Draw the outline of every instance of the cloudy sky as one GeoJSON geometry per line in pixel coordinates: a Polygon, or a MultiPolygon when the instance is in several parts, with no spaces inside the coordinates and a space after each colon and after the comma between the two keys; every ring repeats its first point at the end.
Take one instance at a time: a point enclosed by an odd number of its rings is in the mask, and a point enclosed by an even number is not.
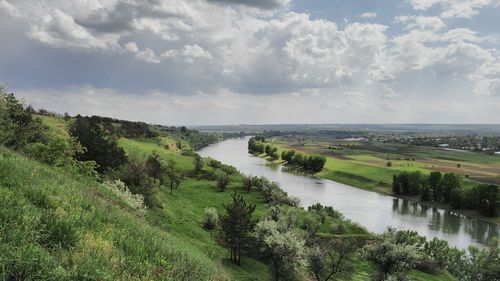
{"type": "Polygon", "coordinates": [[[0,0],[0,81],[27,103],[58,112],[93,114],[172,125],[294,123],[500,123],[500,0],[192,0],[0,0]]]}

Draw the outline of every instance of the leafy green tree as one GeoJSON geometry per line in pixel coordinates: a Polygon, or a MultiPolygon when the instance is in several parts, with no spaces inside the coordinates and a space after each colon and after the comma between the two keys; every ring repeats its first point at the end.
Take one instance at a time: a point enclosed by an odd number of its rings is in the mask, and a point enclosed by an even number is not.
{"type": "Polygon", "coordinates": [[[245,191],[250,192],[253,182],[252,177],[250,176],[244,176],[243,181],[243,187],[245,191]]]}
{"type": "Polygon", "coordinates": [[[367,244],[363,249],[363,256],[375,263],[377,270],[374,276],[374,280],[406,280],[406,274],[416,263],[418,259],[418,255],[415,246],[404,243],[398,242],[395,229],[390,228],[381,235],[375,242],[367,244]]]}
{"type": "Polygon", "coordinates": [[[443,177],[441,182],[444,189],[444,201],[449,202],[451,197],[451,193],[453,189],[461,189],[462,182],[462,178],[459,174],[451,173],[446,173],[443,177]]]}
{"type": "Polygon", "coordinates": [[[392,192],[395,194],[400,194],[402,189],[400,183],[399,176],[397,175],[393,175],[392,188],[392,192]]]}
{"type": "Polygon", "coordinates": [[[178,188],[183,177],[181,173],[177,167],[177,163],[174,160],[170,159],[167,162],[165,173],[168,183],[170,189],[170,193],[173,194],[173,190],[174,188],[178,188]]]}
{"type": "Polygon", "coordinates": [[[165,171],[166,169],[161,158],[157,153],[153,152],[148,158],[145,163],[145,170],[146,174],[152,178],[157,179],[162,185],[165,177],[165,171]]]}
{"type": "Polygon", "coordinates": [[[217,187],[220,191],[224,192],[227,187],[229,183],[229,176],[226,172],[222,171],[218,171],[217,175],[216,173],[217,181],[217,187]]]}
{"type": "Polygon", "coordinates": [[[428,178],[429,186],[433,193],[434,200],[439,201],[443,200],[444,193],[444,189],[443,191],[441,180],[442,180],[442,176],[441,172],[437,171],[432,171],[434,172],[431,172],[428,178]]]}
{"type": "Polygon", "coordinates": [[[481,212],[482,213],[488,216],[495,216],[497,212],[497,209],[499,197],[499,188],[497,185],[487,184],[481,184],[476,187],[477,198],[478,202],[477,203],[481,212]]]}
{"type": "MultiPolygon", "coordinates": [[[[257,224],[254,235],[258,243],[261,254],[270,259],[273,273],[275,281],[284,280],[289,281],[300,280],[302,270],[305,264],[304,256],[305,254],[304,241],[294,228],[285,222],[279,222],[272,220],[262,220],[257,224]]],[[[287,216],[280,216],[280,220],[282,219],[286,221],[287,216]]]]}
{"type": "Polygon", "coordinates": [[[194,157],[194,173],[197,175],[202,171],[204,163],[202,157],[198,154],[197,153],[194,157]]]}
{"type": "Polygon", "coordinates": [[[220,242],[230,250],[231,260],[236,264],[241,265],[241,257],[251,251],[253,243],[252,234],[255,226],[255,222],[252,218],[252,215],[255,210],[255,205],[248,205],[242,196],[236,192],[231,195],[232,199],[232,203],[224,205],[225,212],[220,219],[221,230],[220,237],[220,242]]]}
{"type": "Polygon", "coordinates": [[[77,116],[75,122],[71,125],[70,134],[78,140],[83,147],[85,147],[85,151],[77,154],[76,158],[81,161],[94,161],[97,163],[99,172],[103,172],[110,168],[115,168],[127,162],[127,158],[124,150],[120,147],[118,145],[115,139],[111,136],[107,135],[94,118],[92,118],[77,116]]]}
{"type": "Polygon", "coordinates": [[[41,139],[41,136],[45,129],[42,125],[40,119],[32,117],[34,112],[31,107],[24,107],[24,105],[15,98],[14,94],[6,92],[4,87],[0,86],[0,144],[13,149],[20,149],[24,147],[29,143],[35,142],[41,139]]]}
{"type": "Polygon", "coordinates": [[[268,145],[266,145],[265,148],[265,150],[264,150],[267,156],[268,154],[270,157],[271,153],[271,147],[268,145]]]}
{"type": "Polygon", "coordinates": [[[428,201],[432,200],[432,191],[429,185],[429,181],[428,178],[424,177],[421,178],[420,189],[420,199],[423,201],[428,201]]]}
{"type": "Polygon", "coordinates": [[[348,261],[363,244],[361,240],[357,238],[320,238],[309,250],[307,254],[307,259],[308,269],[310,270],[317,281],[326,281],[335,279],[340,273],[352,270],[347,264],[348,261]]]}

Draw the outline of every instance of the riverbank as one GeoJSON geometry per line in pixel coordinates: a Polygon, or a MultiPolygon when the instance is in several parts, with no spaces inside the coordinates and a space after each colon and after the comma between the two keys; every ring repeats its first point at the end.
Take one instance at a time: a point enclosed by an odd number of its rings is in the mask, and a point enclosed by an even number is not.
{"type": "MultiPolygon", "coordinates": [[[[482,220],[488,222],[500,225],[500,216],[492,217],[488,217],[481,214],[477,210],[459,209],[453,209],[450,205],[441,202],[425,201],[420,200],[419,196],[397,195],[392,193],[391,186],[384,182],[378,181],[359,175],[334,171],[328,169],[328,161],[333,159],[327,158],[327,165],[321,172],[314,174],[308,174],[308,176],[317,177],[324,179],[330,180],[358,188],[402,199],[410,200],[431,208],[438,208],[461,215],[482,220]]],[[[264,159],[270,162],[286,166],[286,162],[280,159],[275,161],[264,153],[261,154],[253,154],[256,156],[264,159]]],[[[277,145],[279,153],[286,149],[277,145]]],[[[294,173],[293,169],[289,169],[288,171],[294,173]]]]}

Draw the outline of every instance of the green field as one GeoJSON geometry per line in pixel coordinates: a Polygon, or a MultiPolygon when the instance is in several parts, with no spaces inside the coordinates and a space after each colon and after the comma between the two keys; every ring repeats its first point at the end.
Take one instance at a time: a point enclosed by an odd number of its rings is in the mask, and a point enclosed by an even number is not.
{"type": "MultiPolygon", "coordinates": [[[[418,171],[428,175],[431,171],[452,172],[463,176],[463,188],[470,188],[480,183],[500,184],[500,156],[482,153],[450,151],[432,147],[412,146],[399,144],[350,140],[327,139],[321,138],[289,138],[277,137],[265,142],[278,149],[280,154],[283,150],[291,149],[308,154],[320,154],[325,156],[327,160],[323,170],[315,175],[321,177],[365,189],[387,194],[392,194],[391,188],[393,175],[405,171],[418,171]],[[387,166],[390,161],[392,166],[387,166]]],[[[481,216],[477,211],[464,210],[468,215],[481,216]]],[[[500,223],[500,217],[491,218],[484,218],[495,222],[500,223]]],[[[432,203],[448,209],[448,205],[438,204],[432,203]]],[[[419,200],[418,196],[411,199],[419,200]]],[[[259,156],[270,159],[264,155],[259,156]]]]}

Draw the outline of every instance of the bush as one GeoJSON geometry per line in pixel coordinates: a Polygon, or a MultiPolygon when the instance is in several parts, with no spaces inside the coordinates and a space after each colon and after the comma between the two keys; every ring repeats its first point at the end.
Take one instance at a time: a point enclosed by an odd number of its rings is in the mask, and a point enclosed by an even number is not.
{"type": "Polygon", "coordinates": [[[113,181],[106,181],[104,185],[110,191],[115,195],[121,199],[132,208],[136,210],[140,215],[144,215],[147,213],[147,209],[144,203],[144,196],[140,194],[132,194],[125,184],[119,180],[113,181]]]}
{"type": "Polygon", "coordinates": [[[219,218],[218,213],[216,208],[211,207],[209,208],[205,208],[204,212],[205,216],[205,219],[203,224],[203,228],[208,229],[206,230],[211,230],[215,228],[219,225],[219,218]]]}

